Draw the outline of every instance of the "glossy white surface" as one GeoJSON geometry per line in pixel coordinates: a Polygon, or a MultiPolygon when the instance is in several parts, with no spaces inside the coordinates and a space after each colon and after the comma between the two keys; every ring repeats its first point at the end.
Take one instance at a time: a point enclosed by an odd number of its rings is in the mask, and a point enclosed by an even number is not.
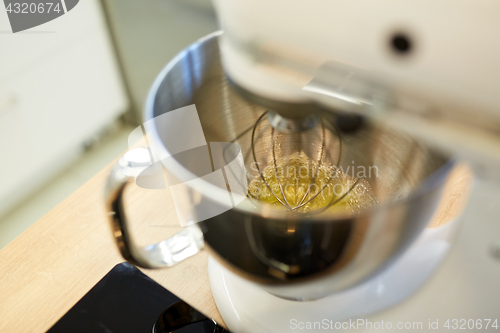
{"type": "Polygon", "coordinates": [[[383,121],[385,125],[407,132],[429,145],[435,146],[470,162],[474,169],[497,177],[497,167],[500,163],[500,138],[496,131],[500,122],[500,86],[497,81],[500,74],[500,44],[493,41],[491,31],[500,31],[499,2],[464,0],[459,1],[439,0],[397,0],[378,1],[362,0],[338,1],[312,0],[308,1],[226,0],[213,0],[224,33],[221,40],[221,58],[225,73],[236,83],[255,95],[276,101],[305,103],[312,101],[337,110],[360,112],[383,121]],[[311,89],[310,82],[323,80],[324,84],[311,89]],[[408,47],[396,48],[397,40],[403,39],[408,47]],[[339,65],[325,67],[328,63],[339,65]]]}
{"type": "Polygon", "coordinates": [[[499,3],[491,1],[478,2],[469,0],[455,1],[442,0],[408,1],[374,1],[364,0],[327,2],[320,0],[283,2],[259,0],[244,1],[216,0],[214,4],[223,30],[229,33],[224,38],[222,50],[223,64],[227,73],[242,86],[261,96],[292,101],[305,98],[300,89],[308,82],[307,77],[287,75],[253,60],[239,45],[244,42],[295,60],[301,60],[314,67],[327,61],[332,60],[370,70],[380,79],[398,88],[426,96],[426,102],[432,99],[468,102],[477,106],[476,111],[496,112],[500,103],[499,87],[496,83],[500,68],[497,60],[500,54],[500,46],[492,41],[490,31],[498,31],[500,27],[498,15],[499,3]],[[390,40],[396,32],[407,35],[413,46],[413,56],[403,60],[391,51],[390,40]],[[463,24],[466,16],[468,24],[463,24]]]}

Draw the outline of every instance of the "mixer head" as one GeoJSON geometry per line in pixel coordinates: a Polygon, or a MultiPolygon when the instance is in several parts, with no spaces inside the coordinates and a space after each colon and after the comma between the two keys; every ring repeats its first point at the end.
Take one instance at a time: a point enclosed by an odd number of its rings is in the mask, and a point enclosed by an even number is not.
{"type": "Polygon", "coordinates": [[[296,113],[304,113],[316,104],[335,111],[359,113],[381,124],[411,135],[427,145],[467,160],[484,176],[499,180],[497,169],[500,162],[500,86],[497,81],[500,74],[500,44],[492,41],[490,32],[500,30],[499,2],[490,2],[479,7],[474,1],[455,2],[443,0],[438,10],[432,1],[425,5],[407,1],[395,3],[388,1],[351,1],[327,2],[319,0],[286,2],[257,0],[216,0],[214,4],[224,33],[220,45],[224,72],[237,84],[256,96],[252,101],[276,111],[285,117],[296,118],[296,113]],[[286,103],[300,107],[283,108],[286,103]],[[469,24],[463,25],[463,17],[467,17],[469,24]],[[320,83],[311,86],[311,80],[320,83]]]}

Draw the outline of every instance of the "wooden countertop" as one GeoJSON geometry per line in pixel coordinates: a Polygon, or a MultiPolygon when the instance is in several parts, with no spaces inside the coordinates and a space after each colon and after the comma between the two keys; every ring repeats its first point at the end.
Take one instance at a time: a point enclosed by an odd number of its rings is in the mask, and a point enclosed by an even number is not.
{"type": "MultiPolygon", "coordinates": [[[[61,317],[107,273],[117,264],[124,261],[118,250],[112,235],[104,203],[104,187],[112,164],[100,172],[7,246],[0,251],[0,332],[45,332],[61,317]]],[[[133,231],[140,243],[148,244],[165,239],[179,231],[180,227],[169,190],[145,190],[132,183],[127,187],[124,198],[130,220],[133,224],[133,231]]],[[[170,268],[142,271],[176,295],[192,305],[209,317],[223,323],[212,297],[208,281],[207,264],[208,255],[206,251],[202,252],[170,268]]],[[[444,198],[439,204],[430,227],[435,227],[455,217],[462,211],[471,183],[472,175],[469,169],[463,165],[456,168],[451,174],[444,189],[444,198]]]]}
{"type": "MultiPolygon", "coordinates": [[[[119,252],[113,239],[104,204],[104,187],[111,165],[100,172],[17,238],[0,251],[0,332],[45,332],[100,280],[107,273],[117,264],[124,261],[119,252]]],[[[170,196],[169,190],[145,190],[131,183],[127,188],[125,198],[130,218],[139,241],[152,242],[167,238],[181,229],[170,196]]],[[[212,297],[208,281],[207,264],[208,254],[204,251],[171,268],[152,270],[141,270],[147,275],[178,296],[218,322],[222,322],[212,297]]]]}

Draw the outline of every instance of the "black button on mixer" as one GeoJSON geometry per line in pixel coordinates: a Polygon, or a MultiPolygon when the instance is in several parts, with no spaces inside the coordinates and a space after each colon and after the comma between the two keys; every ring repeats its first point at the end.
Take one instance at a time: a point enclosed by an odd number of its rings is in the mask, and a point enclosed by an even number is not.
{"type": "Polygon", "coordinates": [[[402,33],[397,33],[392,37],[391,42],[392,49],[397,53],[400,54],[409,54],[412,50],[412,42],[410,38],[406,35],[402,33]]]}

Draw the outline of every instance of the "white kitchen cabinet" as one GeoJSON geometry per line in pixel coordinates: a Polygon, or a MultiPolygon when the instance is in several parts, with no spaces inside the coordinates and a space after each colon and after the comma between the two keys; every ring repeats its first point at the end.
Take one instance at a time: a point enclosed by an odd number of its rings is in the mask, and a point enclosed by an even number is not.
{"type": "Polygon", "coordinates": [[[0,9],[0,36],[0,216],[7,211],[73,161],[82,151],[83,143],[112,122],[127,110],[128,103],[99,2],[95,0],[84,0],[68,13],[46,24],[15,34],[4,33],[10,29],[4,7],[0,9]]]}

